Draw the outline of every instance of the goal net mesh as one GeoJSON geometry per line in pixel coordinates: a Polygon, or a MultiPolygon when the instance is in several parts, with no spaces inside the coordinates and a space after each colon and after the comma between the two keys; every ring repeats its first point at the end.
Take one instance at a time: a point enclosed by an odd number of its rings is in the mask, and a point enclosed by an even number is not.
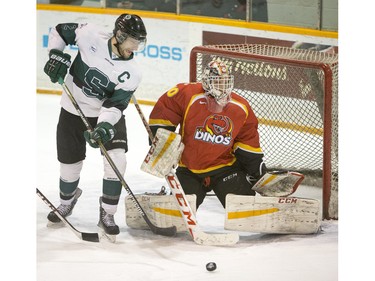
{"type": "Polygon", "coordinates": [[[194,47],[191,54],[190,75],[191,81],[201,81],[203,70],[209,61],[215,58],[225,62],[230,69],[235,78],[234,83],[236,93],[247,99],[259,121],[259,129],[261,145],[265,155],[265,162],[268,168],[274,170],[291,170],[303,173],[309,180],[307,184],[323,186],[323,213],[325,218],[338,218],[338,122],[338,55],[311,50],[303,50],[285,47],[255,44],[241,44],[239,45],[213,45],[194,47]]]}

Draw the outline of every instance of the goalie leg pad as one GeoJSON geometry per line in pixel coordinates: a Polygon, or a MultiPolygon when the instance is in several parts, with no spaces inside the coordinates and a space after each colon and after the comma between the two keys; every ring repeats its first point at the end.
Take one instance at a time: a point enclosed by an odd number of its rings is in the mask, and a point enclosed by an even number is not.
{"type": "MultiPolygon", "coordinates": [[[[176,201],[172,195],[135,195],[135,196],[152,223],[159,227],[165,227],[176,226],[178,232],[182,232],[186,233],[187,229],[178,207],[176,201]]],[[[125,196],[126,223],[130,228],[139,229],[150,229],[142,217],[129,196],[125,196]]],[[[194,214],[196,214],[196,195],[186,195],[188,201],[194,214]]]]}
{"type": "Polygon", "coordinates": [[[273,197],[251,196],[244,196],[229,194],[226,199],[225,229],[247,232],[275,234],[310,234],[317,233],[320,229],[322,215],[321,212],[321,205],[319,200],[293,197],[273,197]]]}
{"type": "Polygon", "coordinates": [[[166,175],[177,165],[183,150],[185,146],[181,142],[181,135],[162,128],[159,128],[153,140],[153,142],[148,153],[145,158],[141,166],[141,170],[148,173],[162,178],[166,175]]]}

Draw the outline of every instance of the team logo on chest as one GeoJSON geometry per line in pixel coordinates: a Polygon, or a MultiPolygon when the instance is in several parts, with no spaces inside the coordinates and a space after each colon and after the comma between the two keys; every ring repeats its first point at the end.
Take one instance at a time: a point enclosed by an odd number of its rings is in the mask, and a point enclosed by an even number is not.
{"type": "Polygon", "coordinates": [[[229,117],[216,114],[214,115],[210,115],[205,121],[203,127],[197,127],[195,132],[194,139],[210,143],[217,144],[230,145],[232,138],[233,126],[233,122],[229,117]]]}

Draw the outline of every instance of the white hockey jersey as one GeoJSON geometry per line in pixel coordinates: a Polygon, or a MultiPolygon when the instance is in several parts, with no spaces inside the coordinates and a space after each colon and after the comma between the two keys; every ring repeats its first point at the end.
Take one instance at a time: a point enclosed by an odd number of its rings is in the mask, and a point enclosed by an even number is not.
{"type": "MultiPolygon", "coordinates": [[[[52,49],[57,49],[61,51],[68,45],[74,45],[78,46],[78,53],[73,62],[66,77],[66,83],[86,117],[99,117],[98,122],[106,121],[113,125],[118,122],[123,110],[128,106],[132,95],[137,88],[141,80],[141,73],[133,55],[128,59],[119,58],[112,51],[112,46],[110,40],[113,34],[101,31],[98,27],[92,24],[64,23],[52,28],[49,36],[48,51],[52,49]]],[[[78,115],[67,94],[63,92],[61,100],[61,105],[64,109],[73,114],[78,115]]]]}

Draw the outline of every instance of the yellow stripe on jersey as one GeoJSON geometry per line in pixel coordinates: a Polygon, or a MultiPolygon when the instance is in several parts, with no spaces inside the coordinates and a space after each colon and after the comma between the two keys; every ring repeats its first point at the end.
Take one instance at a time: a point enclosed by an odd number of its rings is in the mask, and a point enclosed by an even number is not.
{"type": "Polygon", "coordinates": [[[149,121],[149,125],[154,125],[169,126],[177,126],[173,124],[168,120],[162,119],[150,119],[149,121]]]}
{"type": "Polygon", "coordinates": [[[198,100],[205,98],[204,93],[199,93],[195,95],[190,99],[188,106],[186,107],[185,114],[183,119],[183,123],[181,125],[182,138],[184,138],[184,132],[185,122],[187,119],[186,117],[189,112],[191,106],[198,100]]]}
{"type": "Polygon", "coordinates": [[[247,108],[244,104],[237,101],[233,99],[231,99],[230,103],[234,104],[238,106],[245,112],[246,116],[248,116],[249,112],[248,114],[248,110],[247,108]]]}
{"type": "Polygon", "coordinates": [[[243,150],[251,153],[255,153],[260,154],[258,153],[263,153],[262,149],[260,147],[256,148],[257,147],[252,147],[252,146],[237,142],[238,143],[235,143],[233,147],[233,151],[235,151],[239,148],[243,150]]]}
{"type": "MultiPolygon", "coordinates": [[[[210,172],[219,169],[223,167],[232,166],[236,160],[235,157],[233,160],[227,163],[210,167],[205,169],[198,170],[196,169],[192,169],[190,168],[188,169],[194,173],[200,174],[210,172]]],[[[187,168],[187,166],[181,163],[178,164],[180,165],[178,166],[187,168]]]]}

